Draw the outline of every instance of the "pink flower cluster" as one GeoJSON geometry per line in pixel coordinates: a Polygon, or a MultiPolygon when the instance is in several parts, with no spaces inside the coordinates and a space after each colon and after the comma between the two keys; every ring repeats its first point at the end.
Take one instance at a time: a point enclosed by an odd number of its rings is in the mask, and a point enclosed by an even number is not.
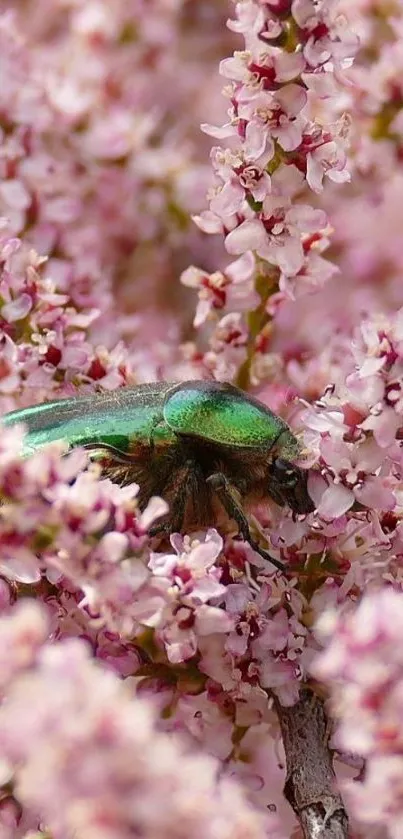
{"type": "Polygon", "coordinates": [[[6,579],[30,585],[38,584],[43,574],[53,583],[64,587],[66,581],[82,593],[81,606],[87,610],[89,620],[127,637],[134,635],[140,625],[156,629],[156,639],[167,652],[168,660],[174,663],[183,662],[197,654],[198,639],[213,634],[227,632],[232,626],[232,619],[224,610],[208,604],[225,594],[225,587],[219,582],[221,574],[215,563],[221,552],[223,543],[216,531],[208,531],[202,540],[172,537],[174,554],[149,554],[147,530],[156,519],[167,511],[166,502],[154,497],[141,514],[136,506],[137,484],[121,488],[106,480],[100,481],[98,467],[91,467],[83,472],[87,456],[78,449],[60,459],[61,447],[56,444],[22,462],[19,452],[22,439],[22,429],[3,429],[0,446],[0,492],[3,502],[0,511],[0,571],[6,579]]]}
{"type": "Polygon", "coordinates": [[[402,267],[400,203],[402,190],[402,121],[403,107],[402,68],[403,54],[402,43],[403,21],[401,3],[386,4],[378,0],[358,2],[342,2],[339,9],[349,17],[351,27],[359,33],[361,47],[351,68],[345,71],[350,84],[344,90],[343,106],[353,115],[350,134],[349,167],[352,173],[351,184],[342,189],[324,191],[321,201],[333,227],[333,238],[339,274],[329,281],[322,293],[316,296],[314,308],[308,301],[300,300],[298,312],[288,307],[287,328],[294,337],[294,344],[315,355],[319,346],[337,329],[344,333],[360,323],[363,315],[376,311],[393,312],[403,304],[401,276],[402,267]]]}
{"type": "Polygon", "coordinates": [[[228,545],[224,561],[224,578],[229,569],[229,578],[224,599],[226,610],[235,620],[234,630],[217,642],[214,649],[209,643],[203,651],[201,668],[235,700],[245,696],[251,708],[266,689],[274,691],[284,704],[293,704],[298,696],[300,683],[307,675],[318,644],[317,635],[311,631],[312,621],[327,607],[354,601],[370,582],[401,581],[402,533],[402,449],[400,440],[403,417],[401,395],[403,368],[402,311],[393,318],[377,317],[363,323],[349,348],[345,341],[343,360],[338,366],[339,378],[318,403],[302,411],[300,419],[314,466],[309,483],[310,492],[316,503],[316,512],[303,519],[294,518],[289,511],[267,510],[260,513],[272,554],[286,563],[291,579],[285,581],[278,577],[269,577],[269,569],[250,556],[258,592],[244,579],[233,582],[237,567],[244,567],[242,558],[228,545]]]}
{"type": "Polygon", "coordinates": [[[124,383],[128,376],[127,352],[121,344],[109,351],[103,346],[94,347],[87,336],[91,326],[99,316],[99,309],[77,309],[72,303],[70,293],[61,293],[50,273],[46,257],[41,257],[24,241],[11,235],[7,225],[0,232],[0,283],[1,295],[0,318],[1,335],[0,344],[0,393],[3,410],[14,408],[16,404],[30,404],[45,398],[53,391],[69,394],[76,392],[77,385],[90,386],[95,384],[106,389],[112,389],[124,383]]]}
{"type": "MultiPolygon", "coordinates": [[[[92,661],[86,642],[72,639],[57,643],[46,643],[47,628],[46,613],[38,605],[25,601],[0,621],[0,648],[12,651],[15,657],[0,661],[0,681],[2,692],[7,691],[7,701],[0,709],[0,736],[3,780],[9,777],[18,800],[26,807],[25,827],[36,828],[40,824],[55,837],[101,837],[105,839],[140,837],[227,839],[261,839],[278,836],[276,818],[259,814],[249,806],[242,792],[231,780],[217,777],[218,766],[212,758],[191,752],[180,740],[158,731],[155,716],[149,705],[137,697],[132,688],[92,661]]],[[[5,818],[0,814],[4,837],[18,836],[18,811],[14,809],[14,825],[10,817],[15,799],[9,797],[5,818]]]]}
{"type": "Polygon", "coordinates": [[[227,585],[225,596],[225,606],[234,623],[233,629],[222,640],[220,653],[224,662],[220,665],[218,660],[219,644],[218,638],[215,651],[204,645],[200,668],[213,679],[235,700],[239,700],[252,708],[266,701],[267,691],[273,691],[284,705],[292,705],[298,699],[299,687],[305,662],[307,629],[301,622],[303,616],[304,598],[276,578],[270,582],[264,582],[259,592],[253,596],[248,585],[240,583],[227,585]]]}
{"type": "Polygon", "coordinates": [[[122,489],[107,481],[100,481],[97,467],[84,471],[87,460],[86,454],[77,450],[60,458],[64,447],[57,444],[22,462],[20,452],[24,429],[2,429],[0,452],[0,491],[3,503],[0,509],[0,569],[6,579],[30,585],[39,582],[44,572],[54,583],[64,575],[85,593],[86,602],[94,612],[98,612],[112,624],[117,623],[124,634],[124,624],[130,630],[133,624],[125,610],[148,575],[140,558],[147,544],[147,529],[154,519],[167,510],[165,502],[153,499],[141,515],[137,512],[135,498],[139,488],[135,485],[122,489]]]}
{"type": "MultiPolygon", "coordinates": [[[[400,576],[402,500],[402,450],[403,404],[401,396],[403,380],[403,309],[393,316],[375,315],[362,321],[352,337],[341,336],[314,358],[311,369],[333,378],[320,400],[299,408],[294,420],[300,428],[307,448],[307,463],[312,465],[309,481],[309,491],[316,504],[316,513],[299,520],[286,511],[259,512],[275,555],[301,574],[305,563],[309,562],[310,576],[308,591],[323,608],[322,596],[344,598],[353,586],[363,587],[370,576],[377,578],[391,572],[400,576]]],[[[290,369],[297,380],[299,373],[295,363],[290,369]]]]}
{"type": "MultiPolygon", "coordinates": [[[[158,333],[167,344],[166,318],[156,310],[162,302],[165,314],[184,307],[180,295],[164,296],[166,285],[176,283],[177,272],[200,254],[203,239],[188,217],[200,206],[210,172],[196,127],[200,121],[204,95],[220,115],[220,95],[208,81],[226,41],[225,28],[218,27],[225,13],[225,0],[216,3],[211,17],[192,22],[192,13],[185,14],[183,2],[124,0],[95,0],[82,9],[80,4],[58,0],[22,3],[0,0],[1,89],[0,94],[0,216],[7,218],[11,237],[19,236],[47,260],[46,273],[58,294],[66,295],[77,311],[97,311],[86,337],[110,351],[125,336],[142,366],[150,368],[144,379],[154,376],[176,352],[177,332],[172,324],[171,352],[165,347],[163,363],[158,365],[151,351],[145,352],[142,337],[138,335],[140,310],[150,321],[157,343],[158,333]],[[191,60],[193,40],[193,54],[203,54],[204,62],[192,61],[192,72],[182,72],[182,66],[191,60]],[[208,64],[203,44],[210,39],[208,64]]],[[[94,367],[97,382],[108,374],[108,359],[101,357],[94,367]]],[[[212,266],[220,250],[210,248],[212,266]]]]}
{"type": "MultiPolygon", "coordinates": [[[[271,689],[288,705],[295,701],[304,669],[302,654],[306,647],[307,631],[301,621],[305,602],[292,584],[261,567],[263,587],[249,587],[245,561],[257,562],[256,554],[241,543],[225,543],[215,530],[189,537],[172,536],[172,551],[151,553],[147,529],[166,509],[165,503],[155,498],[141,514],[136,505],[137,485],[119,488],[107,480],[99,480],[98,466],[87,467],[86,455],[78,449],[61,457],[61,448],[57,443],[23,461],[19,455],[23,429],[2,429],[0,448],[0,535],[1,611],[7,614],[11,603],[25,591],[37,596],[45,605],[54,639],[83,638],[92,650],[92,655],[121,677],[136,675],[140,693],[153,698],[162,712],[169,708],[167,727],[183,731],[207,751],[228,762],[232,776],[243,779],[259,806],[281,806],[282,775],[271,742],[267,693],[271,689]],[[242,746],[250,751],[248,767],[234,754],[232,740],[241,724],[248,734],[242,746]]],[[[26,648],[14,647],[12,637],[3,647],[3,673],[25,666],[26,648]]]]}
{"type": "Polygon", "coordinates": [[[336,387],[328,391],[319,404],[319,411],[309,409],[302,418],[310,432],[308,436],[309,444],[317,453],[323,476],[332,475],[332,484],[321,496],[317,496],[319,514],[334,517],[342,515],[356,502],[365,507],[378,511],[391,512],[400,501],[402,457],[400,438],[403,416],[403,402],[401,396],[403,368],[403,309],[393,317],[377,316],[363,322],[355,335],[350,356],[346,358],[340,381],[336,387]]]}
{"type": "MultiPolygon", "coordinates": [[[[342,183],[350,179],[346,166],[347,118],[334,119],[333,100],[340,88],[343,68],[349,64],[358,42],[333,0],[297,0],[278,4],[242,0],[236,4],[236,20],[229,23],[230,28],[244,38],[246,48],[221,62],[220,72],[230,82],[224,93],[230,99],[229,122],[222,127],[202,126],[209,135],[232,143],[226,148],[216,147],[211,151],[216,183],[210,192],[209,209],[194,218],[204,232],[224,235],[227,252],[240,258],[222,272],[209,273],[193,267],[183,273],[182,283],[199,289],[199,302],[194,323],[198,327],[208,317],[217,318],[224,309],[238,313],[263,307],[267,321],[279,303],[288,297],[293,299],[322,286],[335,272],[336,268],[321,255],[328,245],[328,226],[325,212],[301,200],[307,192],[322,193],[324,176],[334,182],[342,183]]],[[[253,354],[265,352],[265,333],[262,327],[251,334],[253,354]]],[[[254,378],[260,379],[255,362],[254,378]]],[[[246,361],[246,347],[241,361],[246,361]]]]}
{"type": "Polygon", "coordinates": [[[403,660],[401,640],[403,629],[403,593],[390,587],[382,590],[366,594],[354,611],[348,610],[339,614],[329,612],[321,619],[318,629],[323,639],[328,641],[327,650],[315,661],[314,674],[329,686],[333,713],[337,722],[335,745],[342,751],[355,754],[365,760],[365,769],[356,780],[344,783],[345,792],[354,815],[365,828],[385,829],[387,837],[398,839],[401,835],[403,820],[402,794],[403,780],[403,753],[402,730],[403,704],[403,660]]]}

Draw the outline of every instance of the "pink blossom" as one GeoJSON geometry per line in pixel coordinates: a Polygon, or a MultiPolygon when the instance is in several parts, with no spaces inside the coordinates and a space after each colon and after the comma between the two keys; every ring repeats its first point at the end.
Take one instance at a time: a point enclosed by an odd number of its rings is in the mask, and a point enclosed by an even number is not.
{"type": "Polygon", "coordinates": [[[222,549],[222,540],[216,531],[211,530],[206,533],[204,541],[180,537],[176,535],[171,537],[171,542],[175,550],[175,555],[152,554],[148,565],[155,576],[166,584],[166,607],[161,613],[160,621],[157,625],[157,638],[161,638],[171,662],[177,663],[193,657],[196,653],[198,644],[198,636],[202,637],[217,633],[226,633],[232,627],[232,619],[222,609],[209,605],[209,601],[221,598],[226,589],[219,581],[221,574],[215,563],[222,549]]]}
{"type": "MultiPolygon", "coordinates": [[[[54,835],[84,835],[101,831],[104,836],[130,837],[135,832],[147,836],[162,836],[203,835],[215,837],[270,835],[276,824],[273,818],[265,819],[248,805],[240,789],[230,780],[223,778],[217,781],[217,765],[211,757],[189,753],[179,739],[157,731],[155,716],[145,701],[133,696],[115,675],[97,666],[90,658],[87,645],[80,640],[69,640],[53,645],[43,645],[34,668],[26,661],[26,672],[15,676],[7,701],[0,710],[0,737],[3,755],[15,771],[14,786],[19,800],[37,815],[38,822],[45,822],[54,835]],[[156,789],[160,806],[155,807],[156,789]]],[[[33,613],[42,618],[39,608],[24,606],[19,613],[20,622],[29,621],[33,613]]],[[[0,629],[11,640],[9,619],[3,619],[0,629]]],[[[15,630],[17,637],[20,631],[17,623],[15,630]]]]}
{"type": "Polygon", "coordinates": [[[3,695],[12,681],[20,674],[24,672],[35,664],[38,653],[49,635],[45,613],[33,602],[26,600],[18,603],[12,613],[1,618],[2,624],[2,656],[0,666],[0,680],[3,695]]]}
{"type": "Polygon", "coordinates": [[[142,518],[136,514],[137,485],[119,489],[108,481],[99,481],[96,470],[82,471],[86,461],[85,454],[77,450],[60,460],[60,448],[57,444],[35,454],[23,462],[18,453],[22,438],[22,429],[3,430],[0,458],[0,484],[3,497],[6,501],[1,507],[0,524],[0,567],[5,578],[27,583],[38,583],[43,572],[58,580],[63,575],[83,592],[82,607],[88,608],[112,629],[118,626],[123,634],[132,632],[134,615],[126,614],[128,604],[135,606],[136,594],[147,582],[150,573],[140,558],[147,542],[146,529],[155,517],[166,513],[166,503],[152,501],[152,511],[145,511],[142,518]],[[42,532],[46,545],[39,560],[35,547],[42,532]]]}
{"type": "Polygon", "coordinates": [[[303,30],[304,38],[306,42],[304,49],[304,55],[308,63],[313,67],[322,65],[332,59],[336,64],[340,63],[343,67],[343,60],[351,55],[358,48],[358,36],[353,32],[349,31],[348,22],[339,12],[338,3],[333,0],[326,0],[318,5],[311,0],[293,0],[292,7],[292,14],[299,27],[303,30]]]}
{"type": "Polygon", "coordinates": [[[281,199],[268,197],[263,203],[263,211],[261,220],[244,221],[237,229],[228,234],[226,241],[227,250],[231,253],[242,253],[247,249],[256,251],[259,256],[276,265],[286,274],[290,275],[297,274],[303,265],[304,255],[299,231],[310,232],[325,224],[325,220],[321,211],[315,211],[308,207],[301,205],[287,209],[287,204],[281,199]]]}
{"type": "Polygon", "coordinates": [[[245,321],[240,313],[229,313],[219,320],[210,338],[210,350],[205,353],[203,361],[206,369],[211,372],[218,381],[227,381],[233,379],[239,367],[245,360],[248,334],[245,321]]]}
{"type": "Polygon", "coordinates": [[[193,288],[199,288],[199,302],[194,321],[194,326],[198,327],[208,318],[212,317],[217,311],[234,307],[240,311],[247,310],[257,305],[259,299],[254,287],[255,260],[252,252],[247,252],[238,259],[226,267],[225,274],[217,271],[210,275],[191,265],[182,275],[180,280],[184,285],[193,288]]]}
{"type": "MultiPolygon", "coordinates": [[[[201,125],[204,131],[222,142],[229,141],[230,147],[212,149],[212,159],[215,181],[208,194],[209,209],[193,218],[204,233],[222,233],[228,254],[240,256],[253,251],[262,270],[258,277],[260,293],[267,304],[266,317],[261,324],[261,335],[251,337],[252,348],[264,340],[264,327],[272,313],[270,298],[274,299],[280,290],[293,299],[315,290],[332,277],[336,269],[316,252],[310,253],[313,243],[320,242],[322,252],[328,243],[325,233],[329,228],[325,212],[294,200],[303,190],[321,193],[325,174],[332,182],[343,183],[349,180],[346,152],[349,130],[349,118],[342,113],[335,121],[334,103],[345,85],[344,73],[358,47],[358,37],[350,32],[347,22],[338,12],[336,2],[325,0],[315,4],[309,0],[297,0],[291,4],[256,3],[251,1],[236,3],[236,19],[229,23],[230,28],[244,37],[245,47],[220,63],[220,73],[230,82],[223,92],[230,101],[229,120],[223,126],[201,125]]],[[[195,325],[202,326],[211,309],[205,299],[199,305],[195,325]]],[[[256,382],[260,365],[252,358],[249,366],[256,382]]],[[[235,311],[243,310],[236,297],[233,301],[235,311]]],[[[207,366],[211,366],[207,353],[207,366]]]]}
{"type": "Polygon", "coordinates": [[[345,784],[345,791],[355,817],[365,824],[383,825],[391,836],[398,837],[402,816],[398,791],[401,787],[403,767],[401,755],[402,668],[400,637],[402,628],[402,595],[400,590],[385,588],[379,591],[367,594],[356,608],[343,613],[330,612],[323,615],[319,624],[319,630],[327,643],[327,648],[318,658],[314,667],[315,674],[329,683],[336,717],[338,721],[337,744],[342,750],[355,752],[366,759],[366,771],[363,779],[345,784]]]}

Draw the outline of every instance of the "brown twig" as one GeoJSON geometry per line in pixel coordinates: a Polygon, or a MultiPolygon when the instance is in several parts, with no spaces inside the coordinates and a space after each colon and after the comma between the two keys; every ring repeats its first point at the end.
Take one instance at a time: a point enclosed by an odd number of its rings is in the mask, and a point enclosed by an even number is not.
{"type": "Polygon", "coordinates": [[[284,794],[297,816],[303,829],[305,839],[348,839],[348,819],[342,799],[338,791],[333,765],[332,753],[328,745],[330,732],[323,701],[310,690],[305,688],[301,692],[299,703],[291,707],[283,707],[276,699],[275,704],[280,723],[286,757],[287,771],[284,794]]]}

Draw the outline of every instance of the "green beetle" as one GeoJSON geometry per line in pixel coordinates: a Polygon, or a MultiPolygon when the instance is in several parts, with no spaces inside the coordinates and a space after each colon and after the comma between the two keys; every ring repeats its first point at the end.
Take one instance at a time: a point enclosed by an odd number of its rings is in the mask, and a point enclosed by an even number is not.
{"type": "Polygon", "coordinates": [[[301,455],[300,445],[287,424],[256,399],[230,384],[210,381],[189,381],[180,383],[154,383],[98,394],[49,402],[12,412],[3,417],[4,425],[23,423],[28,427],[23,452],[25,456],[52,441],[65,440],[71,447],[83,446],[102,459],[103,474],[122,486],[135,481],[140,485],[140,505],[145,504],[152,495],[162,495],[170,505],[169,518],[155,530],[173,532],[196,525],[203,526],[215,522],[218,501],[238,526],[240,534],[264,557],[282,570],[282,564],[259,547],[251,536],[242,504],[269,496],[282,506],[287,504],[296,514],[307,514],[315,508],[307,490],[307,472],[292,462],[301,455]]]}

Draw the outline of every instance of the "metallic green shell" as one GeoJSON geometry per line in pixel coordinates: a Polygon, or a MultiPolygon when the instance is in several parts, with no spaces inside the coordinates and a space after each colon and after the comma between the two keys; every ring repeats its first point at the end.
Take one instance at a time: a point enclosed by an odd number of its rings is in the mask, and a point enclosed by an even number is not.
{"type": "Polygon", "coordinates": [[[87,444],[105,443],[127,452],[137,443],[149,444],[151,437],[155,443],[162,441],[175,443],[175,436],[163,421],[162,408],[165,394],[173,385],[165,383],[156,384],[120,389],[112,392],[48,402],[9,413],[2,418],[3,425],[9,426],[18,423],[24,423],[28,429],[24,442],[23,454],[27,455],[49,443],[56,440],[64,440],[72,447],[87,444]]]}
{"type": "Polygon", "coordinates": [[[23,454],[27,455],[53,441],[64,440],[71,447],[89,444],[106,444],[126,453],[134,451],[138,445],[175,446],[179,437],[191,437],[228,447],[274,449],[289,460],[299,455],[299,444],[286,423],[257,400],[232,385],[203,381],[191,381],[178,384],[172,383],[149,384],[86,396],[48,402],[9,413],[2,418],[3,425],[9,426],[18,423],[24,423],[28,429],[24,442],[23,454]]]}
{"type": "Polygon", "coordinates": [[[184,382],[167,393],[163,410],[164,418],[169,427],[179,435],[195,437],[218,444],[234,447],[261,448],[269,450],[279,442],[279,447],[284,455],[297,455],[299,450],[298,442],[285,422],[257,400],[232,385],[213,382],[184,382]]]}

